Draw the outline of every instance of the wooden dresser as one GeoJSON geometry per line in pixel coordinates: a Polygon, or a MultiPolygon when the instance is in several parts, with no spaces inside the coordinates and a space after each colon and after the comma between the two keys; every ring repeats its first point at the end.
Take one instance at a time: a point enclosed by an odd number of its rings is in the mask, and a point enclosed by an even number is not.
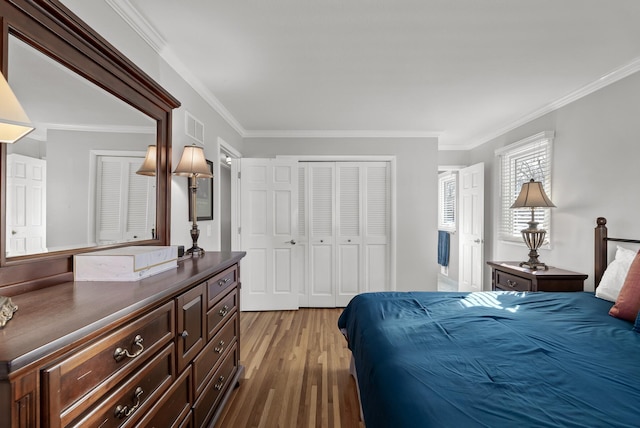
{"type": "Polygon", "coordinates": [[[243,369],[239,362],[240,346],[239,312],[240,260],[246,254],[210,252],[201,257],[180,261],[178,268],[135,282],[70,282],[12,297],[19,310],[0,333],[0,427],[117,427],[202,427],[213,423],[238,382],[243,369]]]}
{"type": "Polygon", "coordinates": [[[550,267],[546,270],[533,270],[528,268],[520,267],[518,262],[496,262],[490,261],[486,263],[492,268],[492,290],[519,291],[575,292],[584,290],[584,281],[588,275],[553,267],[550,267]]]}

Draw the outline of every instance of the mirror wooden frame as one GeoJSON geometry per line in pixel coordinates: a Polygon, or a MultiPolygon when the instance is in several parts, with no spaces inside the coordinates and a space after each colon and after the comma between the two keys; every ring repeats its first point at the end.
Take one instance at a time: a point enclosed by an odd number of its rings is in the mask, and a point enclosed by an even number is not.
{"type": "MultiPolygon", "coordinates": [[[[180,106],[180,102],[176,99],[79,18],[57,0],[0,0],[0,71],[8,78],[8,42],[10,34],[56,60],[86,79],[94,83],[150,117],[157,122],[157,207],[156,239],[136,241],[135,245],[170,245],[171,136],[172,110],[180,106]]],[[[0,144],[0,247],[0,294],[10,296],[73,280],[73,255],[101,248],[108,248],[131,245],[127,243],[108,246],[82,248],[52,253],[6,258],[6,144],[0,144]]]]}

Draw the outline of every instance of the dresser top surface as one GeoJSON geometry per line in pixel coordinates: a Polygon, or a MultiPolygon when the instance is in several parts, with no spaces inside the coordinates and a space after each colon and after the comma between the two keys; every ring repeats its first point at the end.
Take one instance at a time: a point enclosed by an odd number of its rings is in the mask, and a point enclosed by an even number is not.
{"type": "Polygon", "coordinates": [[[489,261],[486,263],[494,268],[503,269],[510,272],[515,272],[524,276],[537,277],[546,277],[569,276],[581,277],[582,279],[586,279],[588,275],[555,267],[549,266],[547,270],[541,269],[535,270],[519,266],[520,262],[512,261],[489,261]]]}
{"type": "Polygon", "coordinates": [[[55,352],[64,352],[84,340],[88,340],[127,322],[134,317],[167,301],[197,283],[239,262],[245,252],[207,252],[203,256],[181,260],[176,268],[138,281],[122,282],[70,282],[15,296],[10,299],[19,307],[12,318],[0,332],[0,380],[6,379],[10,374],[55,352]]]}

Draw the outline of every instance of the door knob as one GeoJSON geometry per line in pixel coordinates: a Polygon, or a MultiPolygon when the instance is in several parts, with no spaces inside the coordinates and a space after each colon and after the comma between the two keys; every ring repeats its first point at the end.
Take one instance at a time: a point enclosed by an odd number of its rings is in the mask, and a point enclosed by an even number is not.
{"type": "Polygon", "coordinates": [[[481,240],[480,239],[476,239],[472,242],[477,243],[479,243],[477,244],[481,243],[481,240]]]}
{"type": "Polygon", "coordinates": [[[288,242],[292,245],[295,245],[296,243],[296,241],[292,239],[293,240],[291,240],[288,242]]]}

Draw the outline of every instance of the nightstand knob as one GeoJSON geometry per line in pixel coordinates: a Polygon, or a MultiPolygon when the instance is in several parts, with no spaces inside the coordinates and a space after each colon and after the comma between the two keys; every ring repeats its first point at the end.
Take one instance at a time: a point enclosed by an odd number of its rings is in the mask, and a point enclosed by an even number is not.
{"type": "Polygon", "coordinates": [[[507,280],[507,285],[509,285],[511,287],[515,287],[517,284],[517,282],[511,280],[507,280]]]}

